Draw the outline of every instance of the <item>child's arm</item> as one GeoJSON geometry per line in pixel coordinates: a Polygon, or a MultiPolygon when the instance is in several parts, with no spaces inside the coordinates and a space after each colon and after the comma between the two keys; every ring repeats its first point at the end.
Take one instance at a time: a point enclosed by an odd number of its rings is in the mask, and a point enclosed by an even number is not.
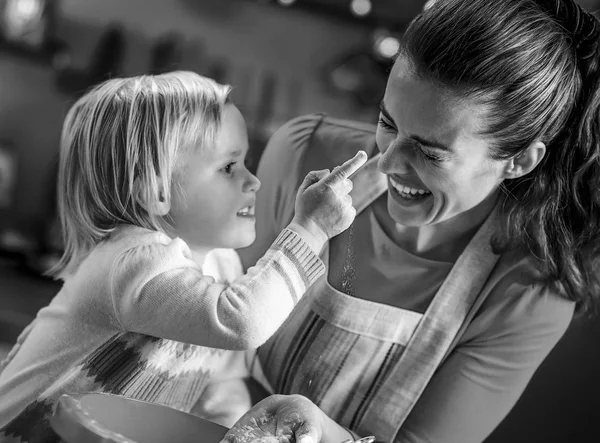
{"type": "Polygon", "coordinates": [[[35,318],[22,330],[17,339],[14,345],[6,357],[2,360],[0,360],[0,375],[4,369],[13,359],[30,333],[33,328],[35,322],[35,318]]]}
{"type": "Polygon", "coordinates": [[[324,266],[309,242],[318,244],[318,239],[311,239],[307,231],[299,235],[292,226],[280,234],[266,254],[247,273],[228,285],[216,283],[212,277],[203,275],[199,265],[194,262],[186,244],[181,239],[169,240],[164,236],[162,243],[140,246],[129,250],[114,263],[112,296],[116,318],[124,330],[190,343],[224,349],[244,349],[257,347],[269,338],[283,322],[306,290],[324,271],[324,266]]]}
{"type": "Polygon", "coordinates": [[[190,251],[182,240],[165,241],[166,247],[155,245],[130,249],[114,267],[112,294],[116,318],[122,328],[126,330],[210,347],[230,349],[245,349],[259,347],[278,329],[310,285],[324,272],[325,268],[318,255],[327,240],[348,228],[356,215],[349,193],[353,185],[349,178],[366,160],[366,154],[362,151],[331,172],[327,170],[310,172],[298,190],[293,221],[279,235],[269,250],[246,274],[229,285],[215,283],[213,278],[205,276],[191,259],[190,251]]]}

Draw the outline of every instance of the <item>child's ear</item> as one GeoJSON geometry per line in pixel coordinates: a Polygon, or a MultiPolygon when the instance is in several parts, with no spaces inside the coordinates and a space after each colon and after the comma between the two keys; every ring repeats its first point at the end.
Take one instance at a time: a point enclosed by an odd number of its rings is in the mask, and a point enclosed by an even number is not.
{"type": "Polygon", "coordinates": [[[540,162],[543,158],[546,152],[546,148],[545,144],[539,141],[534,141],[519,155],[509,160],[506,165],[504,178],[509,179],[513,179],[521,177],[532,171],[540,162]]]}
{"type": "Polygon", "coordinates": [[[158,177],[159,189],[158,195],[155,195],[144,187],[139,185],[141,184],[138,178],[134,183],[134,193],[136,201],[139,204],[151,215],[166,216],[170,211],[170,206],[169,199],[166,198],[163,184],[161,179],[158,177]]]}

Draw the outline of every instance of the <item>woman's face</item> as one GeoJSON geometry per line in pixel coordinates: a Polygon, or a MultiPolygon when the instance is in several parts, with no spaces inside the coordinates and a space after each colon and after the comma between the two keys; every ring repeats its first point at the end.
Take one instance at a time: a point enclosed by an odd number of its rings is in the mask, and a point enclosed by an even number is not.
{"type": "Polygon", "coordinates": [[[504,177],[506,162],[490,159],[489,141],[478,134],[482,127],[485,108],[481,105],[458,99],[442,89],[419,79],[412,74],[410,66],[406,59],[399,57],[393,67],[382,103],[376,138],[377,145],[382,154],[379,163],[379,169],[388,176],[388,211],[395,222],[402,225],[415,227],[434,224],[448,220],[471,209],[493,197],[504,177]]]}

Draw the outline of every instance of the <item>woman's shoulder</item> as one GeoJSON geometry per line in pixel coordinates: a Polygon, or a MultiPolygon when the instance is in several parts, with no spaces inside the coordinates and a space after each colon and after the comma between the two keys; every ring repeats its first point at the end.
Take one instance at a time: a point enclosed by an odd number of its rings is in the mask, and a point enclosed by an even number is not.
{"type": "Polygon", "coordinates": [[[335,118],[323,113],[315,113],[296,117],[288,121],[275,131],[275,134],[279,134],[281,137],[295,139],[299,141],[305,141],[312,136],[325,137],[332,137],[354,135],[363,135],[369,137],[373,136],[376,129],[374,125],[364,122],[335,118]]]}
{"type": "Polygon", "coordinates": [[[471,337],[479,334],[489,336],[496,334],[517,334],[534,331],[539,334],[538,338],[545,336],[552,342],[565,332],[573,316],[575,304],[559,293],[544,281],[531,256],[517,251],[508,251],[500,255],[497,263],[481,293],[483,300],[469,327],[471,337]]]}
{"type": "Polygon", "coordinates": [[[374,147],[375,126],[369,123],[334,118],[324,114],[311,114],[294,118],[283,125],[274,133],[269,142],[271,149],[294,151],[300,150],[304,153],[308,151],[317,153],[326,157],[330,157],[330,161],[336,163],[341,159],[346,160],[348,156],[361,149],[366,149],[369,153],[374,147]]]}
{"type": "Polygon", "coordinates": [[[278,196],[292,198],[305,175],[312,170],[330,169],[342,163],[353,156],[360,150],[365,150],[369,155],[376,151],[374,126],[359,122],[336,119],[323,114],[312,114],[295,118],[287,122],[273,134],[262,154],[259,164],[257,174],[259,178],[264,185],[260,192],[264,197],[269,192],[264,189],[278,189],[275,196],[270,196],[273,200],[278,196]]]}

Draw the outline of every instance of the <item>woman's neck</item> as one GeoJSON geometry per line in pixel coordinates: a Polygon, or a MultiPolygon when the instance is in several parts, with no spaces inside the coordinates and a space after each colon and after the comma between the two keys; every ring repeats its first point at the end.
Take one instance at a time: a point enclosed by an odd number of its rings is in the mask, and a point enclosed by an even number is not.
{"type": "Polygon", "coordinates": [[[447,262],[455,262],[494,207],[496,200],[497,194],[495,193],[475,207],[448,220],[435,224],[416,227],[409,227],[398,224],[390,216],[387,207],[387,192],[373,204],[374,215],[385,233],[392,241],[409,253],[429,260],[447,262]]]}

